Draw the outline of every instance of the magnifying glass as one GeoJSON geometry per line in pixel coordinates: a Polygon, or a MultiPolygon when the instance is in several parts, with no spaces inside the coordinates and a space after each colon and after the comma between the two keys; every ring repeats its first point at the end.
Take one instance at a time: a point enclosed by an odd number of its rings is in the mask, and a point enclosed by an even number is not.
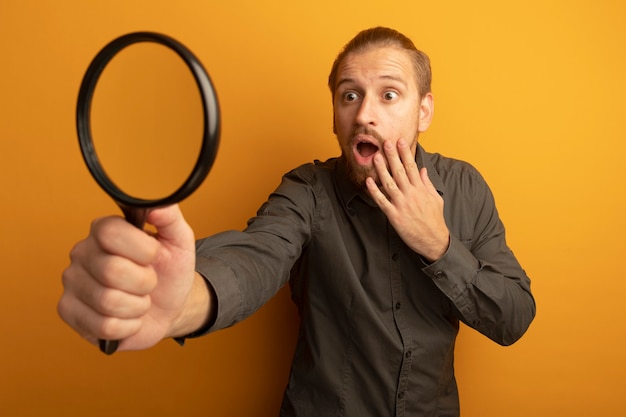
{"type": "MultiPolygon", "coordinates": [[[[147,216],[151,209],[178,203],[188,196],[199,187],[210,171],[216,156],[219,143],[220,129],[220,114],[218,102],[214,87],[206,71],[196,56],[180,42],[166,35],[153,32],[135,32],[118,37],[105,46],[93,59],[85,74],[80,87],[77,104],[76,120],[79,143],[83,158],[92,176],[101,187],[120,207],[127,221],[142,230],[147,216]],[[92,133],[91,118],[92,102],[97,83],[104,69],[114,56],[130,45],[141,42],[148,42],[160,44],[174,51],[186,65],[193,76],[201,97],[203,126],[202,141],[197,159],[190,173],[180,186],[170,194],[160,198],[142,198],[124,192],[110,177],[104,169],[96,152],[92,133]]],[[[100,340],[100,350],[107,354],[113,354],[116,350],[120,341],[100,340]]]]}

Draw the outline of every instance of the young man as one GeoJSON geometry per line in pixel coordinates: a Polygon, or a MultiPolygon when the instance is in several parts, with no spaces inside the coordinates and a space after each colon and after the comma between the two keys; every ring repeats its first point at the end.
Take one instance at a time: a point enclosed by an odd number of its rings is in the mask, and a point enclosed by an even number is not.
{"type": "Polygon", "coordinates": [[[192,337],[232,325],[252,314],[289,280],[301,319],[301,329],[281,412],[281,416],[459,416],[458,396],[453,369],[454,345],[460,320],[502,345],[512,344],[526,331],[536,312],[528,278],[509,249],[490,190],[478,172],[465,163],[423,151],[417,136],[428,128],[434,113],[429,60],[406,37],[391,29],[378,27],[359,33],[336,58],[329,79],[334,109],[334,127],[341,149],[341,157],[302,166],[283,176],[283,181],[243,231],[229,231],[198,241],[195,248],[193,234],[176,206],[153,211],[148,220],[159,232],[153,238],[116,217],[94,221],[90,235],[72,250],[72,262],[63,275],[65,290],[58,307],[61,317],[82,336],[96,344],[98,339],[122,340],[120,349],[144,349],[167,337],[192,337]]]}

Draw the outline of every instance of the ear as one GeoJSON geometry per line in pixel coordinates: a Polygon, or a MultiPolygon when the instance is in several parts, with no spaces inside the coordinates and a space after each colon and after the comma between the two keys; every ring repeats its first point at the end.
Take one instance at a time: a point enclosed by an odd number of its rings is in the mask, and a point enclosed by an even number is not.
{"type": "Polygon", "coordinates": [[[418,130],[420,133],[426,131],[429,127],[431,123],[433,117],[434,109],[434,99],[432,93],[427,93],[421,100],[419,110],[418,130]]]}

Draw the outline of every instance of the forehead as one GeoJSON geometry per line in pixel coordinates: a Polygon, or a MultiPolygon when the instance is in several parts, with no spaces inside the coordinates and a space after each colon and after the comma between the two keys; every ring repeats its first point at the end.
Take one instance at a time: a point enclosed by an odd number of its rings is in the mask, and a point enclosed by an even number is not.
{"type": "Polygon", "coordinates": [[[377,80],[391,79],[396,80],[410,86],[417,86],[417,78],[412,59],[408,52],[400,48],[388,46],[373,46],[363,50],[350,53],[342,60],[337,69],[337,78],[336,87],[347,82],[373,82],[377,80]]]}

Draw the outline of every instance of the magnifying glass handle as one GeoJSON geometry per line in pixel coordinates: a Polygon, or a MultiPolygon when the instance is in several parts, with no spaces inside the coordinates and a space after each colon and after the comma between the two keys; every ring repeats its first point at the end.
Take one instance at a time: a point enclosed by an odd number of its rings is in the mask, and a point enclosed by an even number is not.
{"type": "Polygon", "coordinates": [[[118,203],[125,217],[126,221],[130,223],[138,228],[143,230],[147,216],[148,216],[150,209],[148,208],[132,207],[121,204],[118,203]]]}
{"type": "MultiPolygon", "coordinates": [[[[143,208],[131,207],[120,204],[118,204],[124,214],[126,221],[127,221],[138,228],[143,230],[145,223],[146,218],[149,212],[149,208],[143,208]]],[[[119,340],[105,340],[101,339],[99,342],[99,347],[102,352],[108,355],[113,354],[117,349],[119,345],[119,340]]]]}
{"type": "Polygon", "coordinates": [[[99,347],[102,352],[108,355],[110,355],[114,353],[117,349],[119,345],[119,341],[115,340],[106,340],[100,339],[99,342],[99,347]]]}

